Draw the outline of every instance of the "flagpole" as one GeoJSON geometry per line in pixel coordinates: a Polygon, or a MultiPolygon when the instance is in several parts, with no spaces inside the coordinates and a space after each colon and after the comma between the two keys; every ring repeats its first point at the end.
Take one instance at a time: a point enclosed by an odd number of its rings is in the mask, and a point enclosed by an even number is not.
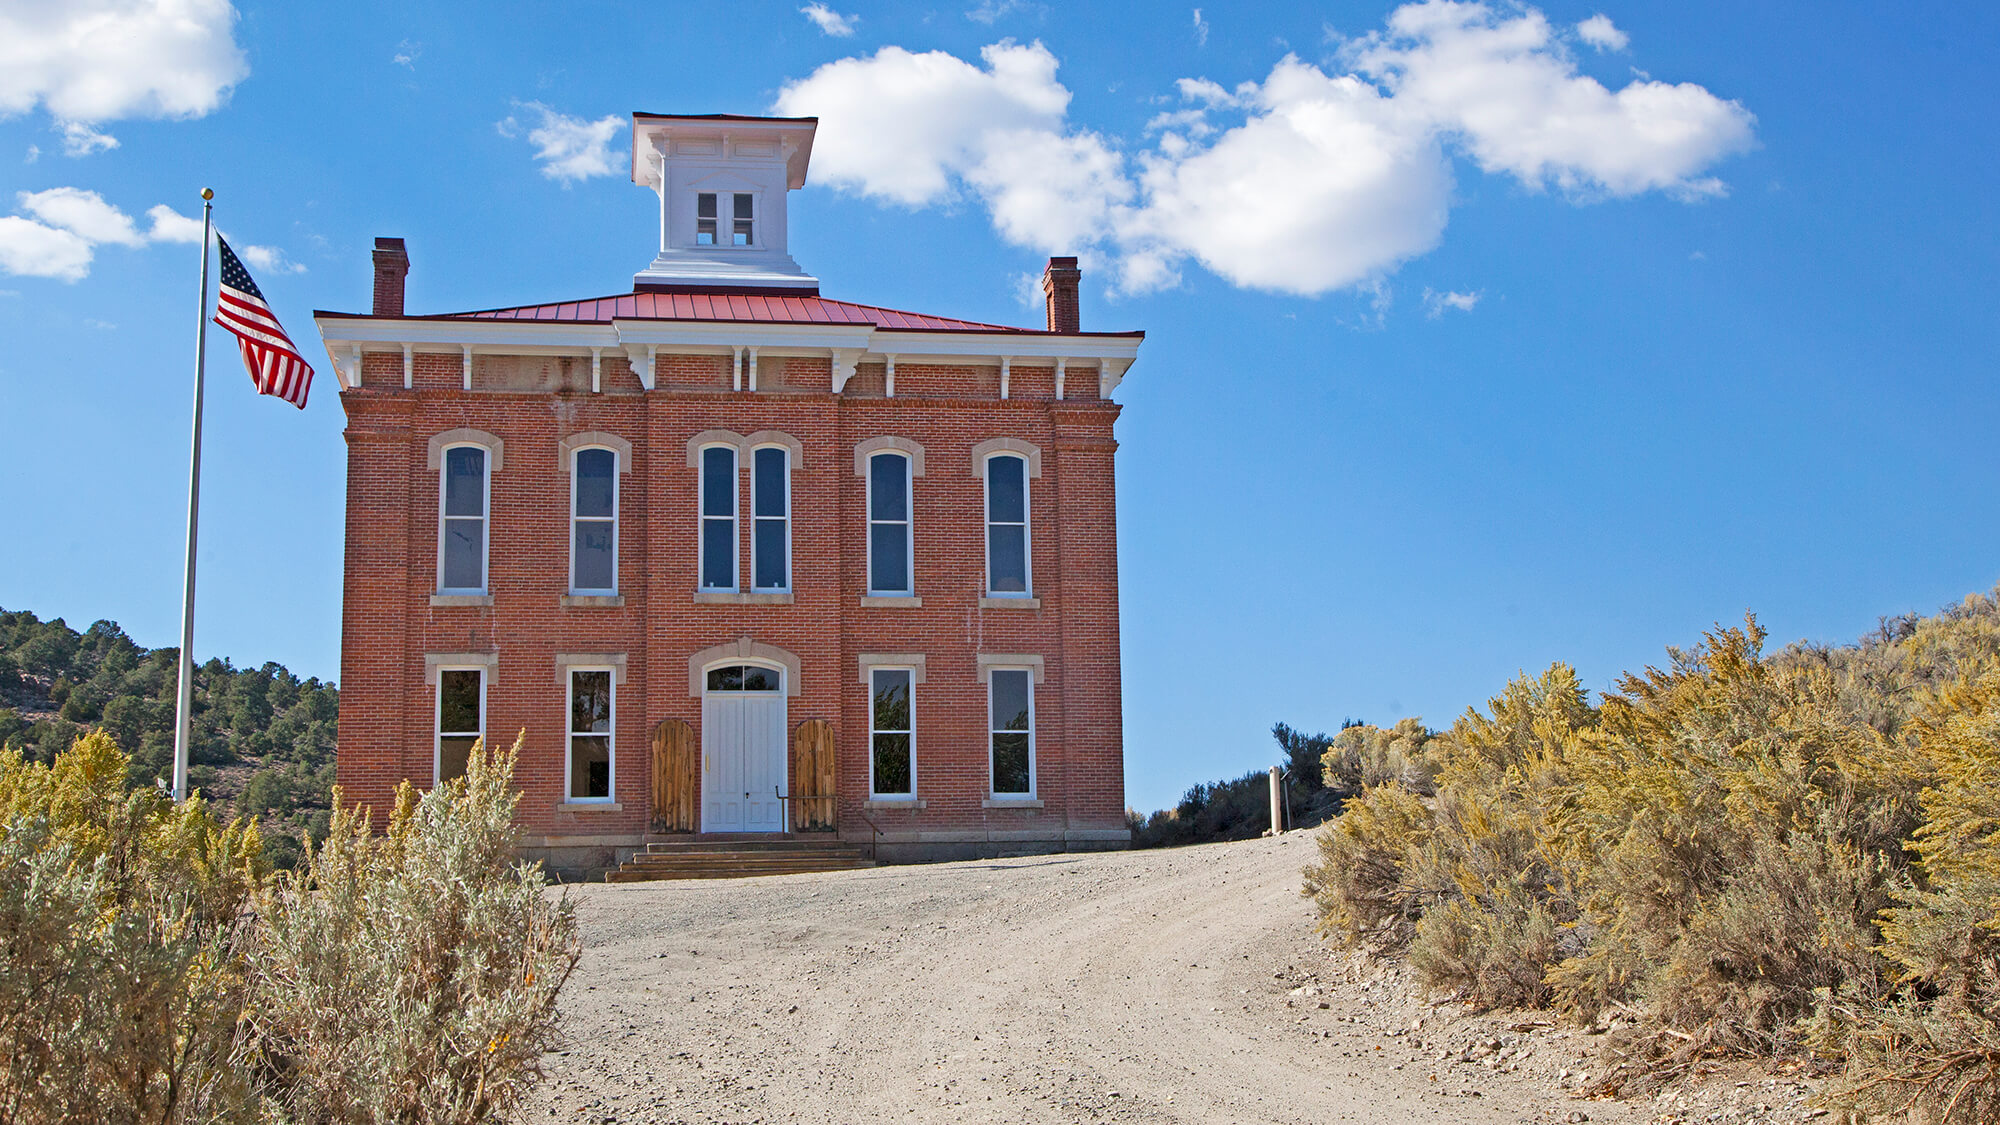
{"type": "Polygon", "coordinates": [[[193,701],[193,662],[192,657],[202,425],[205,373],[205,347],[210,253],[209,248],[213,191],[205,187],[201,193],[204,202],[199,301],[197,321],[196,369],[193,402],[183,612],[179,660],[172,796],[177,803],[187,799],[193,701]]]}

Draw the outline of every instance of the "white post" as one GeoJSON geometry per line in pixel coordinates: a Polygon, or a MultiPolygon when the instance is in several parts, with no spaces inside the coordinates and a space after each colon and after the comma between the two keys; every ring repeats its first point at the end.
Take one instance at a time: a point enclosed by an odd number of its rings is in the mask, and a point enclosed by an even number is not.
{"type": "Polygon", "coordinates": [[[1284,829],[1281,768],[1274,766],[1269,769],[1269,793],[1271,824],[1271,835],[1275,836],[1283,833],[1284,829]]]}
{"type": "Polygon", "coordinates": [[[209,240],[211,228],[212,190],[203,188],[204,211],[197,330],[197,367],[194,388],[183,614],[178,668],[176,727],[171,797],[178,803],[187,799],[193,698],[193,666],[192,653],[196,573],[198,515],[207,315],[207,288],[209,276],[209,240]]]}

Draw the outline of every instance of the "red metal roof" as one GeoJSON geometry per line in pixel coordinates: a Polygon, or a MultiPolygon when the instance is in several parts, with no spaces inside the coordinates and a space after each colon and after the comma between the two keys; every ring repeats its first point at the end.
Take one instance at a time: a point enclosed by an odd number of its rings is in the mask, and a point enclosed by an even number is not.
{"type": "Polygon", "coordinates": [[[617,319],[640,319],[868,325],[888,329],[1029,333],[1033,330],[915,313],[811,296],[795,296],[780,294],[727,294],[637,292],[592,299],[449,314],[424,319],[480,319],[604,323],[617,319]]]}

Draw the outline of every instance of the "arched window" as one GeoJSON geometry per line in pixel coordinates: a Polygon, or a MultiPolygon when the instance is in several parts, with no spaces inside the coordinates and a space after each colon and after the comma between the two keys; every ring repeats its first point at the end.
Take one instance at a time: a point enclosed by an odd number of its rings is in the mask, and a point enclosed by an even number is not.
{"type": "Polygon", "coordinates": [[[737,588],[737,449],[732,445],[709,445],[700,450],[700,590],[734,592],[737,588]]]}
{"type": "Polygon", "coordinates": [[[790,589],[790,539],[789,535],[791,450],[787,447],[766,445],[756,448],[752,453],[753,465],[753,589],[762,592],[782,592],[790,589]]]}
{"type": "Polygon", "coordinates": [[[1031,595],[1030,567],[1028,462],[1026,458],[1013,454],[994,454],[985,459],[986,550],[987,595],[994,597],[1026,597],[1031,595]]]}
{"type": "Polygon", "coordinates": [[[782,670],[754,664],[733,664],[708,668],[706,675],[706,689],[711,692],[781,692],[784,688],[782,670]]]}
{"type": "Polygon", "coordinates": [[[463,444],[449,446],[442,450],[440,492],[439,592],[447,594],[485,594],[487,588],[489,484],[487,448],[476,445],[463,444]]]}
{"type": "Polygon", "coordinates": [[[618,477],[617,452],[603,447],[585,447],[574,451],[572,467],[572,523],[570,593],[585,595],[612,595],[617,591],[617,543],[618,477]]]}
{"type": "Polygon", "coordinates": [[[912,539],[910,458],[899,452],[876,452],[868,460],[868,594],[878,596],[910,595],[913,591],[911,568],[912,539]]]}

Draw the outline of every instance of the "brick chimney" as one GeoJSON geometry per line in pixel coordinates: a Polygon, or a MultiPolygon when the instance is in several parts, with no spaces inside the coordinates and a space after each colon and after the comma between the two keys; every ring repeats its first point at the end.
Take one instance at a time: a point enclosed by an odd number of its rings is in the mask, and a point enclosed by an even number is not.
{"type": "Polygon", "coordinates": [[[1081,275],[1077,257],[1050,257],[1041,283],[1047,298],[1047,327],[1050,332],[1075,333],[1080,331],[1080,316],[1078,292],[1081,275]]]}
{"type": "Polygon", "coordinates": [[[404,314],[405,280],[410,268],[410,261],[402,238],[377,237],[373,254],[374,268],[373,309],[374,315],[400,317],[404,314]]]}

